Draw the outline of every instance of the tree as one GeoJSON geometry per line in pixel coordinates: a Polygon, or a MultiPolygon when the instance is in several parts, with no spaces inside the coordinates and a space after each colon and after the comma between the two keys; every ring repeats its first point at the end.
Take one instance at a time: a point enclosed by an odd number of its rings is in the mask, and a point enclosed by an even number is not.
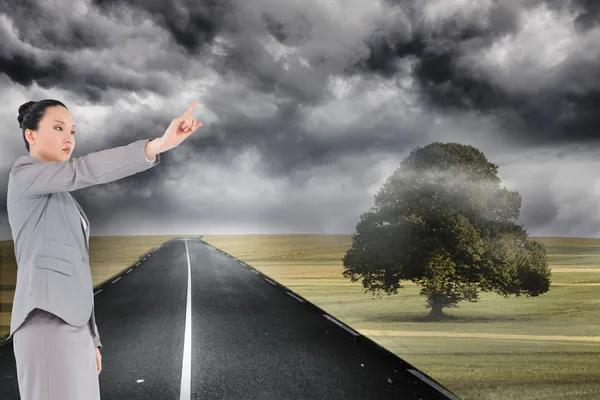
{"type": "Polygon", "coordinates": [[[521,198],[518,192],[501,187],[497,174],[498,166],[490,162],[480,150],[468,145],[435,142],[413,150],[387,180],[375,196],[375,206],[361,216],[352,239],[352,245],[343,257],[344,276],[355,282],[361,279],[365,291],[393,293],[404,287],[401,281],[412,281],[421,287],[420,294],[426,296],[431,318],[444,317],[443,309],[455,307],[462,301],[479,301],[479,292],[494,292],[505,297],[512,295],[538,296],[550,290],[550,276],[545,247],[529,238],[523,226],[516,223],[520,214],[521,198]]]}

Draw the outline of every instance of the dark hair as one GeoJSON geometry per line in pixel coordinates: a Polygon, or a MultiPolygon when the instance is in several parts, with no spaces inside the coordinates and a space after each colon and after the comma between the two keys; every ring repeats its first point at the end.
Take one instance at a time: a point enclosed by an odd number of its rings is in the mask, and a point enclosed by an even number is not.
{"type": "Polygon", "coordinates": [[[30,101],[21,105],[18,111],[19,113],[18,118],[19,125],[22,130],[23,137],[27,151],[30,150],[29,144],[26,138],[25,131],[26,129],[37,130],[39,127],[39,123],[48,107],[57,106],[61,106],[68,109],[62,102],[52,99],[46,99],[38,101],[30,101]]]}

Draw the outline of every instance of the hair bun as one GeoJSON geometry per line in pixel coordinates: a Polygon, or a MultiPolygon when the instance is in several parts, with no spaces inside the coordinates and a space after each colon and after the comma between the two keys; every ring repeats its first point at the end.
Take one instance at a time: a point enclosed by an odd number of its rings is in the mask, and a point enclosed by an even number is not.
{"type": "Polygon", "coordinates": [[[19,124],[21,124],[23,120],[24,116],[29,110],[36,102],[37,101],[30,101],[25,103],[20,106],[18,111],[19,113],[18,120],[19,124]]]}

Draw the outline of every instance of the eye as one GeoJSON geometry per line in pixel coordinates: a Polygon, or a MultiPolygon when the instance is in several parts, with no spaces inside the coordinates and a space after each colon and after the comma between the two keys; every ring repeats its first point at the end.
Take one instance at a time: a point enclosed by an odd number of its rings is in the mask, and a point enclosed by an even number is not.
{"type": "MultiPolygon", "coordinates": [[[[61,128],[63,127],[59,126],[54,127],[56,128],[63,129],[61,128]]],[[[72,133],[74,136],[76,132],[74,131],[72,133]]]]}

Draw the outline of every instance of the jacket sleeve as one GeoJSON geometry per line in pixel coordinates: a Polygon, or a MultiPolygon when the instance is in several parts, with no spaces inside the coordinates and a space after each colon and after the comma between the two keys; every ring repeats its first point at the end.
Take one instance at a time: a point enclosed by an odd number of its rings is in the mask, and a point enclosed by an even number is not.
{"type": "Polygon", "coordinates": [[[152,162],[146,158],[144,148],[151,139],[143,139],[131,143],[127,145],[99,151],[84,156],[63,161],[41,162],[34,160],[17,166],[11,171],[15,184],[24,195],[34,196],[60,192],[69,192],[95,185],[111,182],[143,171],[157,165],[161,162],[159,153],[152,162]]]}
{"type": "Polygon", "coordinates": [[[92,322],[94,333],[95,335],[93,340],[94,342],[94,346],[100,349],[103,347],[100,340],[100,337],[96,323],[95,315],[95,311],[93,307],[92,310],[92,322]]]}

